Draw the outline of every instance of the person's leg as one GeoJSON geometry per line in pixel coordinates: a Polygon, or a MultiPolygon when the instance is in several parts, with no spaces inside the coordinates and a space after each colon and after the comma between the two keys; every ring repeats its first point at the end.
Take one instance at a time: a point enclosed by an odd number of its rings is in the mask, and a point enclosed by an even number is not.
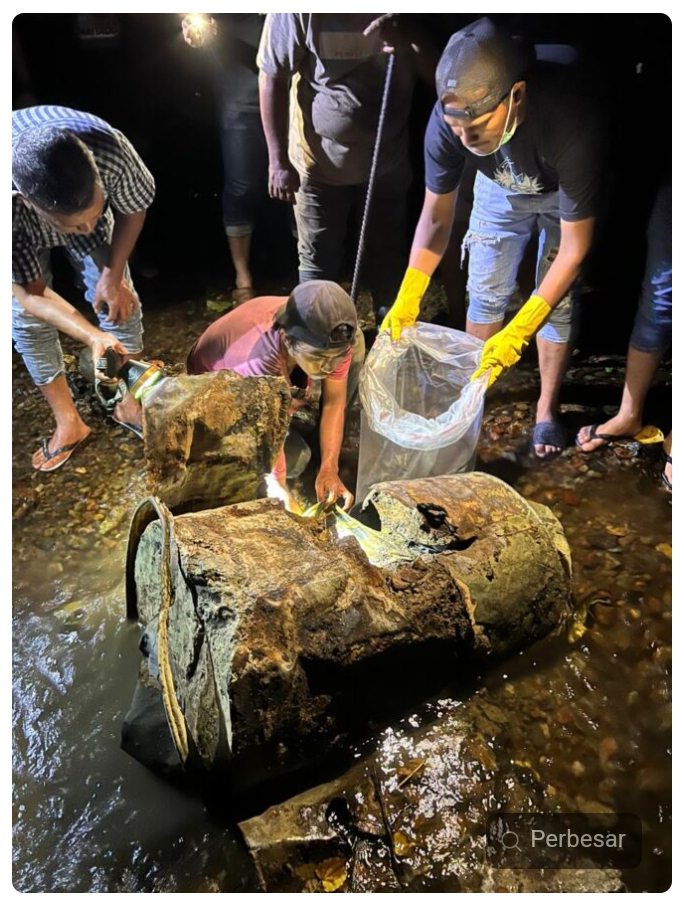
{"type": "MultiPolygon", "coordinates": [[[[16,349],[20,354],[33,381],[38,387],[51,408],[57,426],[47,444],[50,453],[62,447],[71,446],[85,438],[90,431],[78,412],[75,405],[64,374],[63,358],[58,331],[51,325],[26,313],[17,300],[12,298],[12,334],[16,349]]],[[[65,453],[60,453],[48,460],[41,448],[32,455],[32,466],[38,470],[48,471],[64,462],[65,453]]],[[[43,251],[40,256],[42,274],[47,284],[51,286],[49,251],[43,251]]]]}
{"type": "Polygon", "coordinates": [[[466,332],[471,335],[476,337],[484,342],[502,329],[503,323],[503,319],[491,323],[476,323],[470,320],[466,320],[466,332]]]}
{"type": "Polygon", "coordinates": [[[298,477],[302,474],[310,462],[313,452],[302,434],[297,431],[295,427],[291,425],[287,433],[284,445],[284,449],[286,461],[286,475],[288,480],[298,477]]]}
{"type": "Polygon", "coordinates": [[[300,188],[296,195],[295,214],[298,232],[299,283],[314,279],[324,279],[338,282],[351,199],[350,187],[329,185],[312,181],[309,177],[302,176],[300,188]]]}
{"type": "Polygon", "coordinates": [[[352,361],[349,369],[347,381],[347,399],[346,404],[348,408],[357,389],[360,374],[363,364],[365,356],[365,341],[361,329],[357,329],[354,340],[352,361]]]}
{"type": "MultiPolygon", "coordinates": [[[[536,336],[541,384],[536,413],[536,424],[555,424],[558,419],[560,390],[571,356],[574,327],[575,303],[571,289],[554,308],[545,324],[536,336]]],[[[539,219],[539,238],[536,283],[538,288],[557,254],[560,243],[560,222],[557,193],[547,193],[537,206],[540,210],[539,219]]],[[[535,442],[534,449],[536,455],[542,458],[559,454],[564,447],[551,443],[535,442]]]]}
{"type": "Polygon", "coordinates": [[[508,192],[478,172],[475,183],[474,200],[468,231],[462,244],[462,260],[469,254],[468,281],[469,304],[465,331],[483,341],[501,329],[509,301],[516,287],[518,266],[534,227],[534,220],[525,207],[524,197],[508,192]]]}
{"type": "Polygon", "coordinates": [[[602,435],[619,437],[636,435],[642,427],[644,406],[647,394],[661,358],[661,352],[643,352],[630,346],[628,353],[625,381],[621,402],[618,413],[607,421],[594,428],[587,426],[580,428],[576,442],[584,452],[591,452],[606,445],[606,440],[601,438],[602,435]],[[590,438],[592,428],[594,438],[590,438]]]}
{"type": "MultiPolygon", "coordinates": [[[[536,424],[557,422],[559,409],[559,399],[560,389],[570,360],[572,347],[570,343],[557,343],[537,336],[538,359],[541,383],[536,412],[536,424]]],[[[563,446],[552,444],[535,442],[534,449],[536,455],[541,458],[557,454],[562,451],[563,446]]]]}
{"type": "Polygon", "coordinates": [[[586,426],[579,431],[577,441],[582,451],[591,452],[607,443],[600,435],[620,437],[635,435],[642,428],[644,407],[647,393],[657,369],[660,359],[671,343],[672,315],[671,193],[671,187],[665,186],[659,192],[649,223],[647,261],[640,299],[629,346],[625,381],[620,408],[614,417],[594,428],[586,426]]]}
{"type": "Polygon", "coordinates": [[[250,257],[252,237],[251,230],[243,234],[237,234],[226,226],[226,233],[229,249],[235,272],[235,290],[237,294],[236,300],[239,305],[254,296],[253,281],[250,266],[250,257]]]}
{"type": "Polygon", "coordinates": [[[65,454],[71,452],[77,443],[81,442],[92,431],[82,419],[75,406],[65,375],[61,373],[48,384],[39,386],[42,394],[48,403],[55,418],[56,428],[47,445],[48,453],[53,457],[47,458],[42,447],[32,455],[32,466],[37,470],[47,472],[59,466],[64,462],[65,454]]]}
{"type": "MultiPolygon", "coordinates": [[[[109,321],[106,312],[97,314],[98,321],[101,329],[114,335],[127,350],[127,359],[137,359],[141,357],[143,348],[143,334],[142,311],[140,307],[127,321],[116,323],[109,321]]],[[[100,275],[106,251],[99,248],[78,262],[71,260],[79,270],[86,288],[85,296],[91,305],[94,301],[96,285],[100,275]]],[[[141,426],[142,414],[140,405],[127,393],[116,406],[112,415],[115,420],[136,426],[141,426]]],[[[127,263],[124,270],[124,275],[130,287],[135,291],[127,263]]]]}
{"type": "Polygon", "coordinates": [[[235,272],[236,299],[239,303],[253,296],[253,282],[250,264],[251,241],[257,210],[266,188],[267,166],[267,152],[259,113],[234,111],[224,108],[221,120],[221,142],[224,170],[223,211],[224,227],[235,272]]]}

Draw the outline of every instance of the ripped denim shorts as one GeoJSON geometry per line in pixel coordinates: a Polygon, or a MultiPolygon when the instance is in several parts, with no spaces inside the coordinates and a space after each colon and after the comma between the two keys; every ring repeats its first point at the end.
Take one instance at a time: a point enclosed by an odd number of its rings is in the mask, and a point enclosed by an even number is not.
{"type": "MultiPolygon", "coordinates": [[[[503,320],[507,311],[515,307],[509,304],[516,288],[518,269],[528,243],[535,231],[540,231],[536,270],[536,283],[538,287],[556,256],[560,243],[559,191],[536,194],[518,193],[502,187],[478,171],[474,189],[474,200],[468,231],[462,244],[462,261],[469,253],[468,288],[469,297],[468,320],[478,324],[492,324],[503,320]]],[[[565,343],[570,340],[575,311],[575,300],[571,289],[553,310],[547,322],[538,335],[551,342],[565,343]]]]}

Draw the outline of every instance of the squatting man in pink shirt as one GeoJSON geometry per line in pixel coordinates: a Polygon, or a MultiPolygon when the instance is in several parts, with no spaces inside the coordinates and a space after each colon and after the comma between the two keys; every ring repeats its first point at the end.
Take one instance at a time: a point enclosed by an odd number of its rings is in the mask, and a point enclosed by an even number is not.
{"type": "MultiPolygon", "coordinates": [[[[355,391],[365,352],[363,336],[357,325],[356,307],[350,298],[337,283],[321,280],[311,280],[298,285],[289,296],[268,296],[251,299],[211,324],[195,343],[187,359],[188,373],[196,374],[230,368],[243,376],[282,376],[293,391],[292,413],[311,400],[314,380],[321,380],[321,410],[319,431],[321,462],[315,485],[318,500],[342,498],[345,511],[350,508],[354,498],[338,475],[339,455],[344,433],[345,410],[355,391]]],[[[273,473],[286,492],[286,479],[298,476],[310,461],[311,451],[302,436],[291,426],[273,473]]]]}

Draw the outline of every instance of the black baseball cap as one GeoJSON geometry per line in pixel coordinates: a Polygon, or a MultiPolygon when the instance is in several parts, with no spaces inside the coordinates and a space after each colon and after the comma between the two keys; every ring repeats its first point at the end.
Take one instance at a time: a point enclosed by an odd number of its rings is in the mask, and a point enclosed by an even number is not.
{"type": "Polygon", "coordinates": [[[292,339],[300,341],[318,349],[340,350],[349,347],[353,342],[357,326],[357,314],[355,306],[348,294],[336,283],[323,280],[310,280],[299,285],[292,291],[286,303],[275,316],[274,327],[283,329],[292,339]]]}
{"type": "Polygon", "coordinates": [[[482,17],[451,36],[438,64],[436,72],[436,83],[439,100],[443,103],[444,97],[452,96],[463,102],[459,107],[450,105],[443,107],[445,114],[458,118],[474,119],[495,108],[506,96],[517,81],[521,80],[533,64],[535,59],[533,46],[521,43],[500,29],[487,17],[482,17]]]}

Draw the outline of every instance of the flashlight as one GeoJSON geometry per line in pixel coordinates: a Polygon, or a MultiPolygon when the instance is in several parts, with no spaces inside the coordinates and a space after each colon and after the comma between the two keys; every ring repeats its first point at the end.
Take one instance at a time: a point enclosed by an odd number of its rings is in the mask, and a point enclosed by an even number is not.
{"type": "Polygon", "coordinates": [[[204,14],[196,13],[192,13],[187,16],[189,26],[200,31],[206,26],[207,22],[206,18],[204,14]]]}
{"type": "Polygon", "coordinates": [[[214,20],[205,14],[199,13],[190,13],[185,18],[188,34],[191,39],[191,44],[198,46],[202,46],[211,36],[216,34],[216,28],[214,20]]]}
{"type": "Polygon", "coordinates": [[[147,362],[130,359],[122,362],[122,356],[113,349],[109,347],[102,358],[96,360],[95,367],[110,379],[118,379],[124,383],[128,391],[135,400],[140,402],[145,393],[165,377],[165,373],[157,366],[147,362]]]}

